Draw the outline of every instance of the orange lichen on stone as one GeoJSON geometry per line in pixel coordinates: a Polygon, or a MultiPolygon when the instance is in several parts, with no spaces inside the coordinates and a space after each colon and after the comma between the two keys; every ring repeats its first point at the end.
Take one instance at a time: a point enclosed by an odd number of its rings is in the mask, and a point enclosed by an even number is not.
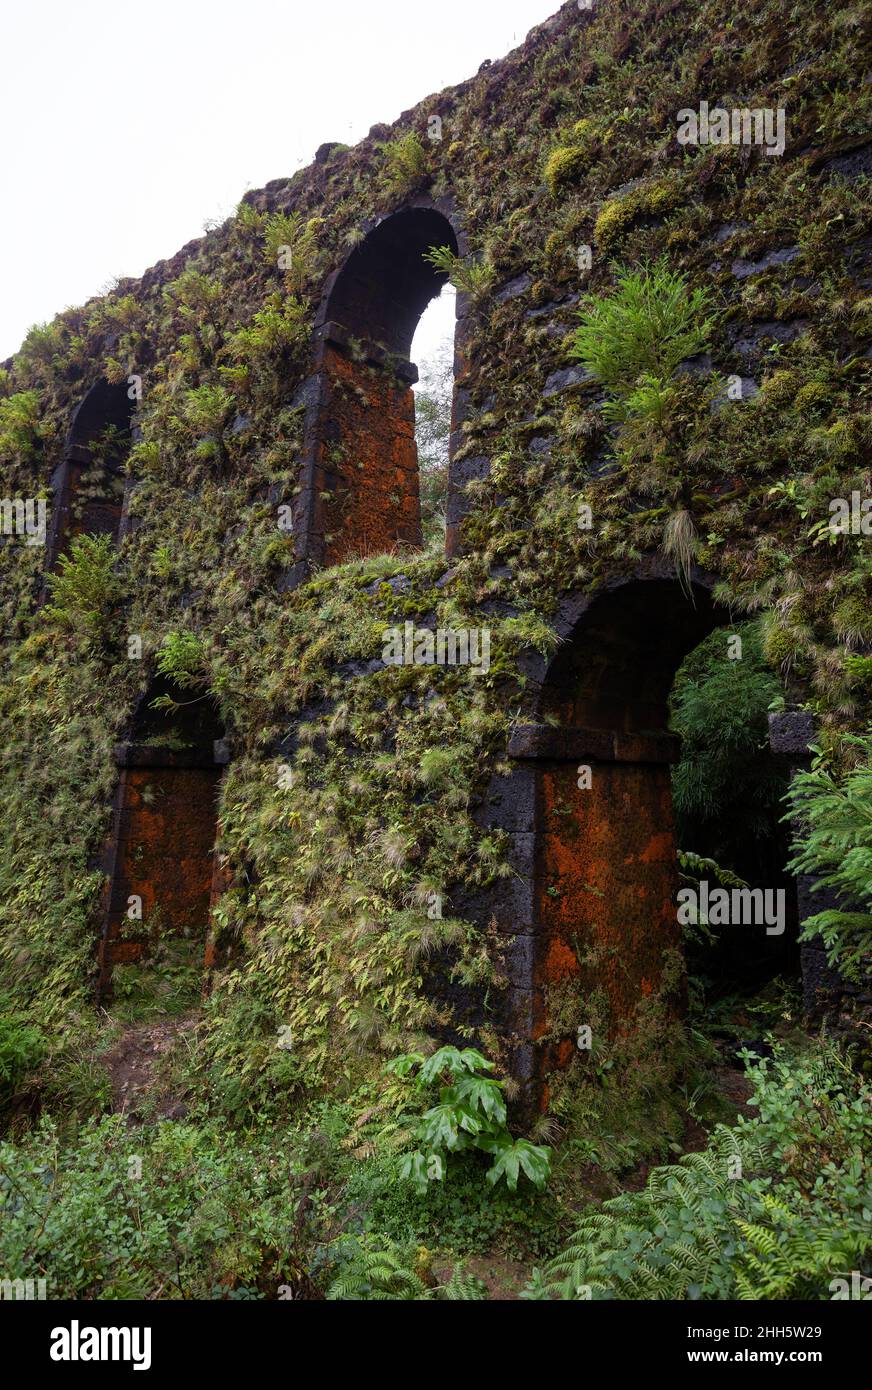
{"type": "Polygon", "coordinates": [[[145,933],[156,914],[162,936],[188,935],[205,941],[213,882],[213,857],[216,834],[216,806],[220,769],[139,768],[126,770],[106,936],[101,954],[104,976],[114,964],[139,960],[146,945],[145,933]],[[128,916],[131,899],[140,899],[143,933],[138,932],[139,919],[128,916]]]}
{"type": "Polygon", "coordinates": [[[325,564],[338,564],[355,557],[389,552],[402,545],[418,547],[421,543],[421,526],[414,393],[390,368],[379,368],[356,361],[330,346],[325,352],[323,370],[327,378],[324,393],[331,429],[319,434],[319,463],[330,499],[322,504],[321,530],[325,538],[325,564]]]}
{"type": "MultiPolygon", "coordinates": [[[[613,1027],[630,1016],[640,997],[653,992],[661,976],[664,949],[680,940],[674,898],[677,882],[669,767],[661,764],[595,763],[591,790],[580,790],[574,763],[548,763],[540,772],[544,827],[538,852],[537,873],[538,921],[543,940],[537,963],[536,990],[545,998],[549,987],[577,975],[581,987],[605,990],[613,1027]],[[592,964],[583,968],[578,962],[590,954],[592,964]]],[[[562,1041],[551,1056],[559,1066],[564,1051],[562,1041]]]]}

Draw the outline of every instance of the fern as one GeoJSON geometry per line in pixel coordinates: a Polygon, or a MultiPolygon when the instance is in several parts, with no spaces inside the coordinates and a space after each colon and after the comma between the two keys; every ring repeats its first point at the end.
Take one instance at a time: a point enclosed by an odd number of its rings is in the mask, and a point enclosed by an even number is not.
{"type": "Polygon", "coordinates": [[[447,275],[450,282],[458,291],[470,295],[475,302],[481,300],[492,288],[496,278],[496,271],[489,260],[464,260],[455,255],[448,246],[430,248],[424,255],[424,259],[439,273],[447,275]]]}
{"type": "Polygon", "coordinates": [[[611,413],[618,416],[625,412],[630,397],[644,386],[644,401],[637,396],[635,405],[649,409],[652,392],[659,398],[663,386],[682,360],[703,350],[708,340],[713,321],[706,316],[709,300],[704,289],[689,290],[685,276],[670,271],[664,258],[653,265],[645,264],[638,270],[616,267],[617,286],[612,296],[602,299],[589,299],[582,309],[572,353],[596,379],[602,382],[615,398],[611,413]]]}
{"type": "Polygon", "coordinates": [[[340,1262],[340,1272],[335,1275],[327,1290],[327,1301],[421,1301],[429,1298],[431,1293],[418,1274],[410,1267],[399,1248],[368,1234],[336,1243],[332,1250],[340,1262]]]}
{"type": "Polygon", "coordinates": [[[790,816],[801,824],[793,846],[794,856],[789,867],[795,871],[817,875],[819,881],[814,891],[832,889],[843,899],[839,907],[825,910],[804,921],[801,940],[822,936],[831,964],[838,967],[846,978],[860,982],[864,978],[872,951],[872,733],[864,737],[851,737],[846,742],[858,750],[862,760],[840,780],[821,765],[795,777],[789,792],[790,816]]]}
{"type": "Polygon", "coordinates": [[[49,576],[50,601],[44,610],[45,617],[67,630],[93,640],[107,637],[112,613],[120,594],[120,584],[114,572],[116,554],[112,538],[105,535],[85,535],[74,538],[69,553],[60,557],[58,573],[49,576]]]}
{"type": "Polygon", "coordinates": [[[653,1170],[643,1192],[622,1195],[584,1218],[566,1248],[530,1283],[526,1298],[612,1298],[633,1300],[763,1298],[828,1298],[830,1281],[838,1272],[857,1268],[872,1248],[867,1221],[872,1194],[861,1163],[868,1099],[838,1054],[830,1049],[810,1059],[777,1057],[755,1069],[760,1118],[716,1129],[705,1152],[684,1157],[679,1164],[653,1170]]]}
{"type": "Polygon", "coordinates": [[[383,176],[391,191],[400,196],[407,194],[420,184],[427,172],[429,163],[427,152],[416,132],[411,132],[406,135],[384,144],[380,147],[385,160],[383,176]]]}
{"type": "Polygon", "coordinates": [[[34,456],[40,436],[40,401],[38,392],[33,389],[12,394],[0,402],[0,455],[24,461],[34,456]]]}

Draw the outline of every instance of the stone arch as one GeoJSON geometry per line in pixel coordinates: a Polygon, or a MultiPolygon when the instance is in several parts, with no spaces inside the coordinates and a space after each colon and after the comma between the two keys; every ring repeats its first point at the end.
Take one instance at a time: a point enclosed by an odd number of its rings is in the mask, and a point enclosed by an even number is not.
{"type": "Polygon", "coordinates": [[[118,540],[121,531],[125,490],[125,464],[132,440],[134,403],[129,397],[127,383],[111,384],[103,378],[91,388],[74,413],[62,460],[52,480],[54,500],[49,535],[48,564],[52,565],[74,537],[81,534],[103,534],[118,540]]]}
{"type": "Polygon", "coordinates": [[[678,886],[670,768],[680,755],[680,741],[668,731],[669,695],[682,659],[730,616],[713,598],[714,577],[696,570],[686,589],[659,557],[594,592],[567,595],[554,621],[562,643],[552,658],[528,657],[526,709],[509,740],[510,776],[494,778],[477,816],[482,824],[507,832],[514,876],[463,908],[501,932],[508,975],[507,1032],[514,1042],[513,1069],[523,1088],[522,1104],[533,1110],[547,1094],[546,1075],[573,1057],[577,1041],[573,1031],[555,1033],[554,1001],[562,992],[582,1004],[590,990],[602,990],[614,1023],[630,1017],[638,1001],[660,985],[665,951],[680,942],[674,895],[678,886]],[[593,950],[594,965],[583,960],[593,950]]]}
{"type": "Polygon", "coordinates": [[[304,387],[306,448],[301,490],[294,523],[298,534],[298,558],[304,566],[337,564],[355,556],[388,552],[400,546],[420,546],[421,528],[413,386],[418,378],[417,368],[408,360],[418,322],[429,302],[439,294],[448,280],[423,259],[429,247],[447,245],[456,255],[464,251],[450,205],[419,200],[376,222],[328,282],[316,320],[314,375],[304,387]]]}
{"type": "Polygon", "coordinates": [[[215,850],[218,833],[218,803],[222,773],[229,760],[229,748],[217,709],[211,699],[193,699],[162,677],[155,677],[138,704],[127,741],[116,746],[115,759],[119,772],[111,832],[102,858],[107,884],[99,961],[99,992],[102,998],[111,991],[113,966],[141,961],[149,945],[159,937],[185,937],[198,943],[206,961],[209,951],[209,919],[212,906],[224,886],[215,850]],[[153,705],[161,695],[179,702],[169,715],[153,705]]]}

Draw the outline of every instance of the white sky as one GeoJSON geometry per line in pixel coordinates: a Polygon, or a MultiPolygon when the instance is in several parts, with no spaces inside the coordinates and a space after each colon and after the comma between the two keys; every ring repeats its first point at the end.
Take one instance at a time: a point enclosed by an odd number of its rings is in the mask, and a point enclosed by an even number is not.
{"type": "MultiPolygon", "coordinates": [[[[99,292],[116,276],[136,276],[203,233],[204,222],[228,217],[247,188],[258,188],[310,162],[318,145],[331,139],[354,145],[377,121],[391,122],[426,96],[470,77],[486,58],[497,60],[522,41],[528,30],[559,10],[560,0],[331,0],[303,5],[295,0],[148,0],[136,4],[119,0],[0,0],[3,50],[0,126],[4,131],[1,185],[4,205],[0,222],[0,361],[15,352],[28,328],[99,292]]],[[[419,356],[443,333],[451,307],[444,295],[415,342],[419,356]]]]}

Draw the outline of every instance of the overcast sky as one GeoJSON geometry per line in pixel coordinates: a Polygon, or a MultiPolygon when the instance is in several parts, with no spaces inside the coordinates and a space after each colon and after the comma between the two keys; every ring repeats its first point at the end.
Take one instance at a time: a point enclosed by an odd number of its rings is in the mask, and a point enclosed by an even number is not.
{"type": "MultiPolygon", "coordinates": [[[[0,360],[15,352],[28,328],[99,292],[116,276],[137,276],[203,232],[205,222],[227,218],[244,193],[309,163],[320,143],[333,139],[353,145],[378,121],[390,122],[428,95],[473,75],[485,59],[498,59],[522,41],[528,30],[560,9],[560,0],[327,0],[307,5],[294,0],[143,0],[24,0],[14,6],[7,0],[3,10],[2,173],[3,216],[0,220],[0,360]]],[[[429,315],[424,337],[435,339],[442,331],[438,309],[429,315]]]]}

